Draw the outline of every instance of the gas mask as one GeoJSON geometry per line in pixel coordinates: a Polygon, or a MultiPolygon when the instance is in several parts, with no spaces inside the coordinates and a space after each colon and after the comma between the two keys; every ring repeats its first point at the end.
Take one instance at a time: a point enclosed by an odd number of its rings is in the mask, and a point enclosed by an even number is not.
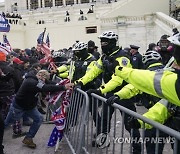
{"type": "Polygon", "coordinates": [[[171,46],[169,41],[167,39],[163,39],[161,40],[160,40],[159,44],[161,51],[165,52],[168,51],[172,51],[172,46],[171,46]]]}

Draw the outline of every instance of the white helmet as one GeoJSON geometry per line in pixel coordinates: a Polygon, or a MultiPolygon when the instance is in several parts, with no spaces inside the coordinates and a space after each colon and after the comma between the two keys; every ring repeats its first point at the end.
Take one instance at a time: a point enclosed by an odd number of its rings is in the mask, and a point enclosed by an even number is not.
{"type": "Polygon", "coordinates": [[[101,38],[114,39],[117,41],[118,39],[118,35],[112,31],[105,31],[107,32],[103,32],[98,38],[100,38],[101,40],[101,38]]]}
{"type": "Polygon", "coordinates": [[[75,51],[86,49],[88,48],[86,43],[82,42],[79,42],[75,44],[72,50],[75,51]]]}
{"type": "Polygon", "coordinates": [[[142,57],[142,61],[145,65],[148,61],[149,62],[153,60],[157,60],[158,61],[162,59],[161,55],[156,51],[147,51],[142,57]]]}
{"type": "Polygon", "coordinates": [[[52,55],[52,58],[56,58],[65,56],[65,53],[61,51],[54,51],[52,55]]]}
{"type": "Polygon", "coordinates": [[[180,46],[180,33],[179,33],[175,35],[167,38],[171,43],[176,45],[180,46]]]}

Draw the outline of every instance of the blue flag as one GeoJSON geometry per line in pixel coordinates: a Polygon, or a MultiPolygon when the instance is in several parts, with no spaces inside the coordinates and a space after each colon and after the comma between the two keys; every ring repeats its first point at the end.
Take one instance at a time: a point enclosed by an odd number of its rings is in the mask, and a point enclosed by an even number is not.
{"type": "Polygon", "coordinates": [[[3,35],[3,39],[4,45],[5,43],[8,48],[9,46],[9,48],[12,52],[12,48],[8,40],[6,35],[3,35]]]}
{"type": "Polygon", "coordinates": [[[0,14],[0,32],[9,32],[10,30],[10,26],[7,19],[0,14]]]}
{"type": "Polygon", "coordinates": [[[40,34],[37,40],[37,44],[41,44],[42,46],[43,42],[44,32],[40,33],[40,34]]]}
{"type": "Polygon", "coordinates": [[[50,47],[50,43],[49,32],[46,39],[46,43],[48,47],[50,47]]]}
{"type": "Polygon", "coordinates": [[[48,146],[52,147],[56,145],[58,139],[58,137],[60,142],[63,136],[63,131],[59,131],[55,126],[51,134],[50,138],[48,142],[48,146]]]}

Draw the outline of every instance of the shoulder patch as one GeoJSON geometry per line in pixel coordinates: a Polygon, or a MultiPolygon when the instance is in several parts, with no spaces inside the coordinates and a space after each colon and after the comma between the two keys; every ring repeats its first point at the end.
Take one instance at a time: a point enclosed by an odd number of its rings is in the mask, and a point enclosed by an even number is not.
{"type": "Polygon", "coordinates": [[[137,59],[137,57],[133,57],[133,61],[136,61],[137,59]]]}
{"type": "Polygon", "coordinates": [[[129,61],[125,58],[122,58],[122,64],[123,66],[127,66],[128,62],[129,61]]]}

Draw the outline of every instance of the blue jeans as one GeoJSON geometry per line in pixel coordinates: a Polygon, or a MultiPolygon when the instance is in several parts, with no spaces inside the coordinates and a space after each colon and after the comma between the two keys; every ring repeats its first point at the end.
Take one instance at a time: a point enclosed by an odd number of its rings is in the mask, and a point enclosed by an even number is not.
{"type": "Polygon", "coordinates": [[[38,111],[36,107],[31,110],[25,110],[16,104],[15,100],[14,100],[10,107],[7,117],[5,120],[5,127],[7,127],[10,123],[14,123],[16,120],[20,120],[23,116],[25,114],[29,117],[33,119],[33,124],[30,126],[29,131],[26,135],[26,137],[33,138],[35,136],[41,125],[43,120],[43,118],[39,111],[38,111]]]}

